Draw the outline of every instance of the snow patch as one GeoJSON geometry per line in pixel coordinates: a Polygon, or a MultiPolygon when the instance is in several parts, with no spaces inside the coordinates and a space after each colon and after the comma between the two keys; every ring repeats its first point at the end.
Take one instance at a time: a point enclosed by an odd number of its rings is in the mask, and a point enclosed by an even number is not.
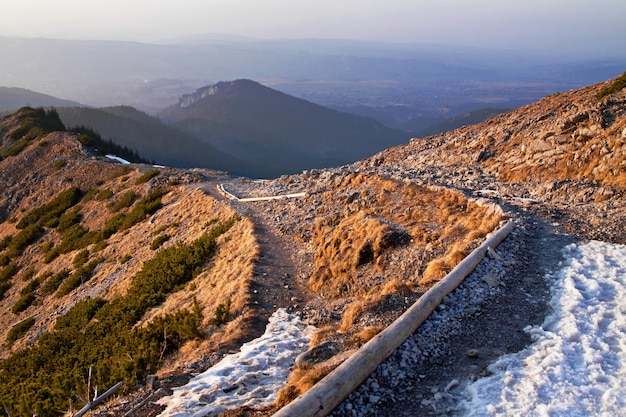
{"type": "Polygon", "coordinates": [[[195,417],[218,414],[224,411],[242,406],[261,407],[270,405],[275,401],[278,390],[284,386],[297,356],[307,350],[309,342],[315,328],[304,323],[297,317],[288,313],[283,309],[279,309],[270,318],[265,332],[261,337],[243,345],[238,353],[226,356],[217,364],[203,373],[193,378],[185,385],[174,389],[173,395],[159,399],[156,403],[167,406],[160,416],[195,417]]]}
{"type": "Polygon", "coordinates": [[[541,327],[535,326],[525,329],[535,342],[523,351],[502,357],[489,368],[493,375],[474,382],[465,389],[464,396],[470,399],[461,403],[459,409],[468,416],[626,416],[626,246],[593,241],[588,243],[570,245],[564,249],[566,260],[563,267],[557,274],[551,303],[553,311],[541,327]]]}
{"type": "Polygon", "coordinates": [[[122,164],[130,164],[132,163],[120,157],[113,155],[108,154],[104,156],[106,157],[106,158],[114,160],[121,163],[122,164]]]}

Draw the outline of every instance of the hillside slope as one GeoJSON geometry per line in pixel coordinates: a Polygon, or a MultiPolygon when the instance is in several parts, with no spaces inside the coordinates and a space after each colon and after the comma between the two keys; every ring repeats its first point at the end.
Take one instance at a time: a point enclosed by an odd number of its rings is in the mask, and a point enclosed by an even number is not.
{"type": "Polygon", "coordinates": [[[183,96],[177,105],[172,106],[159,113],[159,117],[177,127],[192,134],[228,154],[251,163],[261,164],[264,168],[256,175],[270,177],[299,172],[305,169],[320,168],[341,165],[364,157],[381,150],[404,142],[408,139],[406,133],[388,128],[372,119],[335,111],[276,91],[250,80],[238,80],[230,82],[223,82],[200,89],[193,94],[183,96]]]}
{"type": "Polygon", "coordinates": [[[112,140],[114,143],[134,149],[143,156],[160,164],[180,168],[206,168],[227,171],[236,175],[254,175],[257,165],[253,162],[245,162],[234,157],[226,154],[210,144],[202,141],[180,130],[164,124],[157,118],[148,115],[129,106],[119,106],[96,109],[81,107],[64,107],[58,108],[59,116],[68,127],[85,126],[97,132],[104,138],[112,140]]]}
{"type": "Polygon", "coordinates": [[[72,101],[60,99],[49,95],[39,93],[22,88],[10,87],[0,87],[0,112],[11,110],[16,110],[24,106],[39,107],[48,107],[52,106],[56,107],[63,106],[76,106],[80,104],[72,101]]]}
{"type": "Polygon", "coordinates": [[[108,387],[123,379],[128,390],[148,373],[157,371],[168,357],[175,363],[179,347],[195,343],[199,349],[225,349],[236,345],[255,324],[255,315],[248,309],[253,263],[258,251],[249,220],[240,218],[229,206],[186,184],[208,178],[200,171],[188,172],[142,165],[122,165],[98,156],[95,151],[82,145],[74,134],[65,131],[55,112],[26,108],[0,121],[0,341],[0,400],[15,415],[56,415],[57,410],[66,408],[74,392],[87,394],[87,372],[93,366],[93,386],[108,387]]]}

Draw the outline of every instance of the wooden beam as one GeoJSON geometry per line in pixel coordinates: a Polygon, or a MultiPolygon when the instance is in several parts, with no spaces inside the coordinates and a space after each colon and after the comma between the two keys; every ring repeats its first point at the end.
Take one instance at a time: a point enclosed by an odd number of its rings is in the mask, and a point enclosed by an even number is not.
{"type": "Polygon", "coordinates": [[[277,412],[273,417],[326,417],[380,365],[409,336],[426,320],[442,301],[443,297],[452,291],[471,273],[484,257],[488,250],[499,245],[514,228],[514,224],[510,221],[490,236],[484,242],[462,261],[445,277],[431,288],[421,297],[401,316],[388,327],[369,341],[347,360],[305,393],[277,412]]]}

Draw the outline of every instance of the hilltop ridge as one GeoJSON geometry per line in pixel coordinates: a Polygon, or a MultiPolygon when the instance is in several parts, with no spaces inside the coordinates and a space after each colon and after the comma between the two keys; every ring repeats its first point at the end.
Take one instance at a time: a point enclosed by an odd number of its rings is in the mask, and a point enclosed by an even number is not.
{"type": "Polygon", "coordinates": [[[408,134],[385,126],[375,120],[330,109],[280,92],[250,80],[240,79],[234,81],[222,82],[198,89],[195,93],[183,96],[178,103],[163,110],[157,115],[163,120],[213,146],[222,152],[257,166],[256,177],[273,177],[300,172],[305,169],[330,167],[352,162],[383,149],[408,141],[408,134]]]}

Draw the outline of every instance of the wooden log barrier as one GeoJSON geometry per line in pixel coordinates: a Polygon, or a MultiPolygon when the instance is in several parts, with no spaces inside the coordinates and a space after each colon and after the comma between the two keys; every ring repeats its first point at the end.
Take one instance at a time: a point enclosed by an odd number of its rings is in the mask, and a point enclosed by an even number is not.
{"type": "Polygon", "coordinates": [[[464,259],[445,277],[431,288],[421,297],[402,315],[380,333],[369,341],[347,360],[305,393],[277,412],[273,417],[322,417],[327,416],[353,391],[421,325],[432,313],[446,295],[452,291],[471,273],[484,257],[488,250],[497,247],[511,232],[515,227],[513,222],[509,221],[489,237],[477,248],[464,259]]]}

